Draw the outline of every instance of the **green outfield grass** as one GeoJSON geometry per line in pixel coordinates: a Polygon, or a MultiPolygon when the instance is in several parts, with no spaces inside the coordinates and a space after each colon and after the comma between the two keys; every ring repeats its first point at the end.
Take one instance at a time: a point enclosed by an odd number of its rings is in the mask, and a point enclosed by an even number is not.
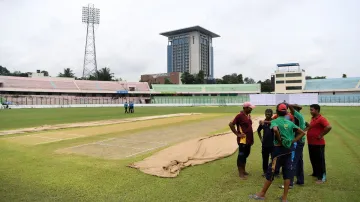
{"type": "MultiPolygon", "coordinates": [[[[165,179],[144,174],[137,170],[125,167],[130,163],[143,159],[151,153],[124,160],[105,160],[73,155],[62,155],[53,153],[56,149],[116,135],[110,134],[101,137],[97,136],[34,146],[24,146],[4,141],[4,137],[0,138],[0,201],[248,201],[248,195],[259,191],[263,183],[261,164],[261,146],[255,133],[255,142],[248,160],[248,170],[251,175],[247,181],[240,181],[237,176],[236,165],[236,155],[203,165],[187,168],[181,172],[177,178],[165,179]]],[[[360,201],[359,173],[360,161],[360,129],[359,119],[360,108],[340,107],[323,107],[322,114],[327,117],[334,128],[326,137],[326,154],[328,182],[322,185],[316,185],[311,177],[306,176],[310,173],[311,168],[306,145],[304,151],[304,158],[306,178],[304,187],[296,187],[289,193],[289,201],[360,201]]],[[[38,126],[42,125],[123,118],[132,116],[142,116],[188,112],[217,113],[231,113],[235,115],[241,109],[238,107],[176,107],[172,108],[135,108],[135,114],[123,114],[123,108],[75,108],[53,109],[17,109],[0,111],[0,130],[38,126]]],[[[276,201],[283,191],[277,187],[282,183],[282,179],[276,179],[267,196],[267,201],[276,201]]],[[[267,107],[259,107],[254,110],[254,116],[262,114],[267,107]]],[[[309,121],[308,108],[304,108],[303,112],[309,121]]]]}

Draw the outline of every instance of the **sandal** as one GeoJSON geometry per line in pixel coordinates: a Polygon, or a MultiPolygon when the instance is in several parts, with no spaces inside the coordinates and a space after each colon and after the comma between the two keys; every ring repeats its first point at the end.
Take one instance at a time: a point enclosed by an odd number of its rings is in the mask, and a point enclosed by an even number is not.
{"type": "MultiPolygon", "coordinates": [[[[279,198],[281,202],[283,201],[283,197],[281,195],[279,198]]],[[[285,201],[288,202],[288,200],[285,201]]]]}
{"type": "Polygon", "coordinates": [[[252,194],[254,195],[250,195],[249,198],[256,200],[265,200],[265,197],[261,197],[256,194],[252,194]]]}

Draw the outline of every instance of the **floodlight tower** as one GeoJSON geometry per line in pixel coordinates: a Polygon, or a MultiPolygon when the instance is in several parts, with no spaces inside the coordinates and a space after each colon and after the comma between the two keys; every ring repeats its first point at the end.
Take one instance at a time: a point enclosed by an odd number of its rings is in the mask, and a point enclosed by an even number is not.
{"type": "Polygon", "coordinates": [[[82,22],[86,24],[87,26],[85,49],[83,68],[83,78],[87,78],[92,74],[97,71],[96,49],[95,46],[95,25],[98,25],[100,21],[100,9],[96,8],[95,8],[93,4],[88,4],[88,6],[82,8],[82,22]]]}

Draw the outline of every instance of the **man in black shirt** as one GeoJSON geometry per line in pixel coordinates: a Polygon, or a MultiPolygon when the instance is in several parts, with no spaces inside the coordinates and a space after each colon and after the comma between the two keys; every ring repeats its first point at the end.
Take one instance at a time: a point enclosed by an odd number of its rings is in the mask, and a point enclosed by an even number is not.
{"type": "Polygon", "coordinates": [[[265,112],[265,121],[269,121],[268,122],[260,124],[257,130],[261,143],[262,141],[262,146],[263,170],[263,176],[265,176],[265,174],[267,171],[269,163],[269,157],[271,156],[272,159],[272,153],[274,145],[274,133],[272,129],[270,129],[270,122],[272,119],[273,113],[272,109],[266,109],[265,112]],[[262,129],[263,131],[263,136],[261,133],[262,129]]]}

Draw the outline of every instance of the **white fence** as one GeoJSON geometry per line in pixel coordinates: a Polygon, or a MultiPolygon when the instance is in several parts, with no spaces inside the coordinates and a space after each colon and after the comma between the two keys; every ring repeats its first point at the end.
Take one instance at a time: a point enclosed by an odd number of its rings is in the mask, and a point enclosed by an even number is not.
{"type": "Polygon", "coordinates": [[[295,104],[304,105],[318,104],[318,94],[313,93],[309,94],[251,94],[250,97],[250,102],[255,105],[270,105],[270,106],[279,104],[280,103],[285,101],[289,103],[295,104]]]}
{"type": "MultiPolygon", "coordinates": [[[[323,106],[360,106],[360,103],[318,103],[318,94],[313,93],[309,94],[250,94],[250,102],[255,105],[262,106],[273,106],[284,101],[288,102],[288,103],[304,105],[319,104],[323,106]]],[[[123,104],[70,104],[68,105],[11,105],[8,107],[14,109],[29,108],[75,108],[98,107],[123,107],[123,104]]],[[[135,107],[183,107],[206,106],[241,106],[243,103],[228,103],[222,104],[216,103],[218,104],[210,103],[203,103],[199,104],[135,104],[135,107]]]]}

